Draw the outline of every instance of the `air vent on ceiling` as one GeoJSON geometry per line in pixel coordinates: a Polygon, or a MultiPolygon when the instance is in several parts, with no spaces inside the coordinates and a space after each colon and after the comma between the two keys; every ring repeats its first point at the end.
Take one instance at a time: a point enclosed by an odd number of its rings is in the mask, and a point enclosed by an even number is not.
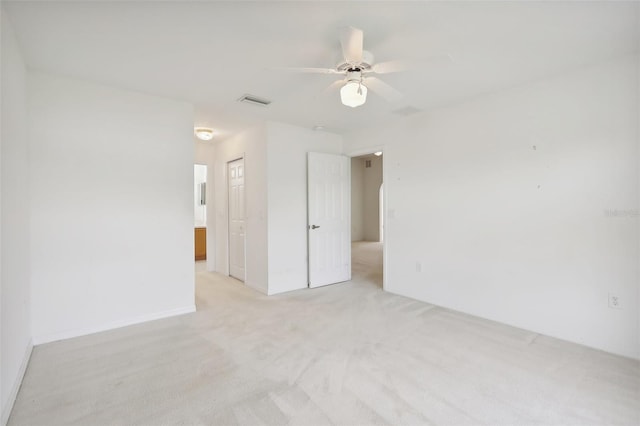
{"type": "Polygon", "coordinates": [[[264,107],[268,106],[271,102],[272,101],[264,99],[253,95],[247,94],[244,95],[237,100],[240,102],[242,102],[254,105],[262,106],[264,107]]]}
{"type": "Polygon", "coordinates": [[[421,110],[415,107],[411,106],[406,106],[406,107],[398,109],[391,111],[395,114],[401,115],[404,116],[408,116],[421,112],[421,110]]]}

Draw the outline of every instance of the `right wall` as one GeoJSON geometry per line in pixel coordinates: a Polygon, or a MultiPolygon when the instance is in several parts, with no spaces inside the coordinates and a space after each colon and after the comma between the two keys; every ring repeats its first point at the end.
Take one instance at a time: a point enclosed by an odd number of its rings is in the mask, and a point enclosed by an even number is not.
{"type": "Polygon", "coordinates": [[[403,119],[391,125],[368,129],[345,136],[345,152],[355,152],[369,147],[384,146],[385,164],[385,200],[386,290],[420,300],[633,358],[640,358],[638,250],[638,73],[638,55],[580,69],[541,81],[403,119]],[[611,294],[618,297],[620,308],[609,307],[611,294]]]}

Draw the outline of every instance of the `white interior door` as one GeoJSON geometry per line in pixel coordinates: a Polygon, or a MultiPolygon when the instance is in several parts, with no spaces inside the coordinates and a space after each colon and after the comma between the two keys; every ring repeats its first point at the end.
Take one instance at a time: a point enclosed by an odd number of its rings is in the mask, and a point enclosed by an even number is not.
{"type": "Polygon", "coordinates": [[[351,280],[350,193],[350,159],[344,156],[318,153],[308,153],[308,230],[309,252],[309,287],[316,287],[351,280]]]}
{"type": "Polygon", "coordinates": [[[244,159],[239,159],[228,163],[228,192],[229,196],[228,203],[229,260],[229,275],[244,282],[245,278],[245,207],[244,184],[244,159]]]}

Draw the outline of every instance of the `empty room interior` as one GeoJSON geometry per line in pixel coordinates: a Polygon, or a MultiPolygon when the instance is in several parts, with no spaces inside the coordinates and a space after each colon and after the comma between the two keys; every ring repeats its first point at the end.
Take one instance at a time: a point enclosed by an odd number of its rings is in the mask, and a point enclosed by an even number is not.
{"type": "Polygon", "coordinates": [[[0,1],[1,36],[0,255],[0,383],[1,425],[401,425],[639,425],[640,417],[640,2],[255,1],[0,1]]]}

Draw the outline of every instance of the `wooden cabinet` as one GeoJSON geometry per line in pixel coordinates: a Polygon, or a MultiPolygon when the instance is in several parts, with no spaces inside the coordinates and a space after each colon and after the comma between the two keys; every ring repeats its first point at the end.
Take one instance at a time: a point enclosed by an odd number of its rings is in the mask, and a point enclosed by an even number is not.
{"type": "Polygon", "coordinates": [[[206,227],[195,228],[195,260],[205,260],[207,256],[206,251],[206,227]]]}

